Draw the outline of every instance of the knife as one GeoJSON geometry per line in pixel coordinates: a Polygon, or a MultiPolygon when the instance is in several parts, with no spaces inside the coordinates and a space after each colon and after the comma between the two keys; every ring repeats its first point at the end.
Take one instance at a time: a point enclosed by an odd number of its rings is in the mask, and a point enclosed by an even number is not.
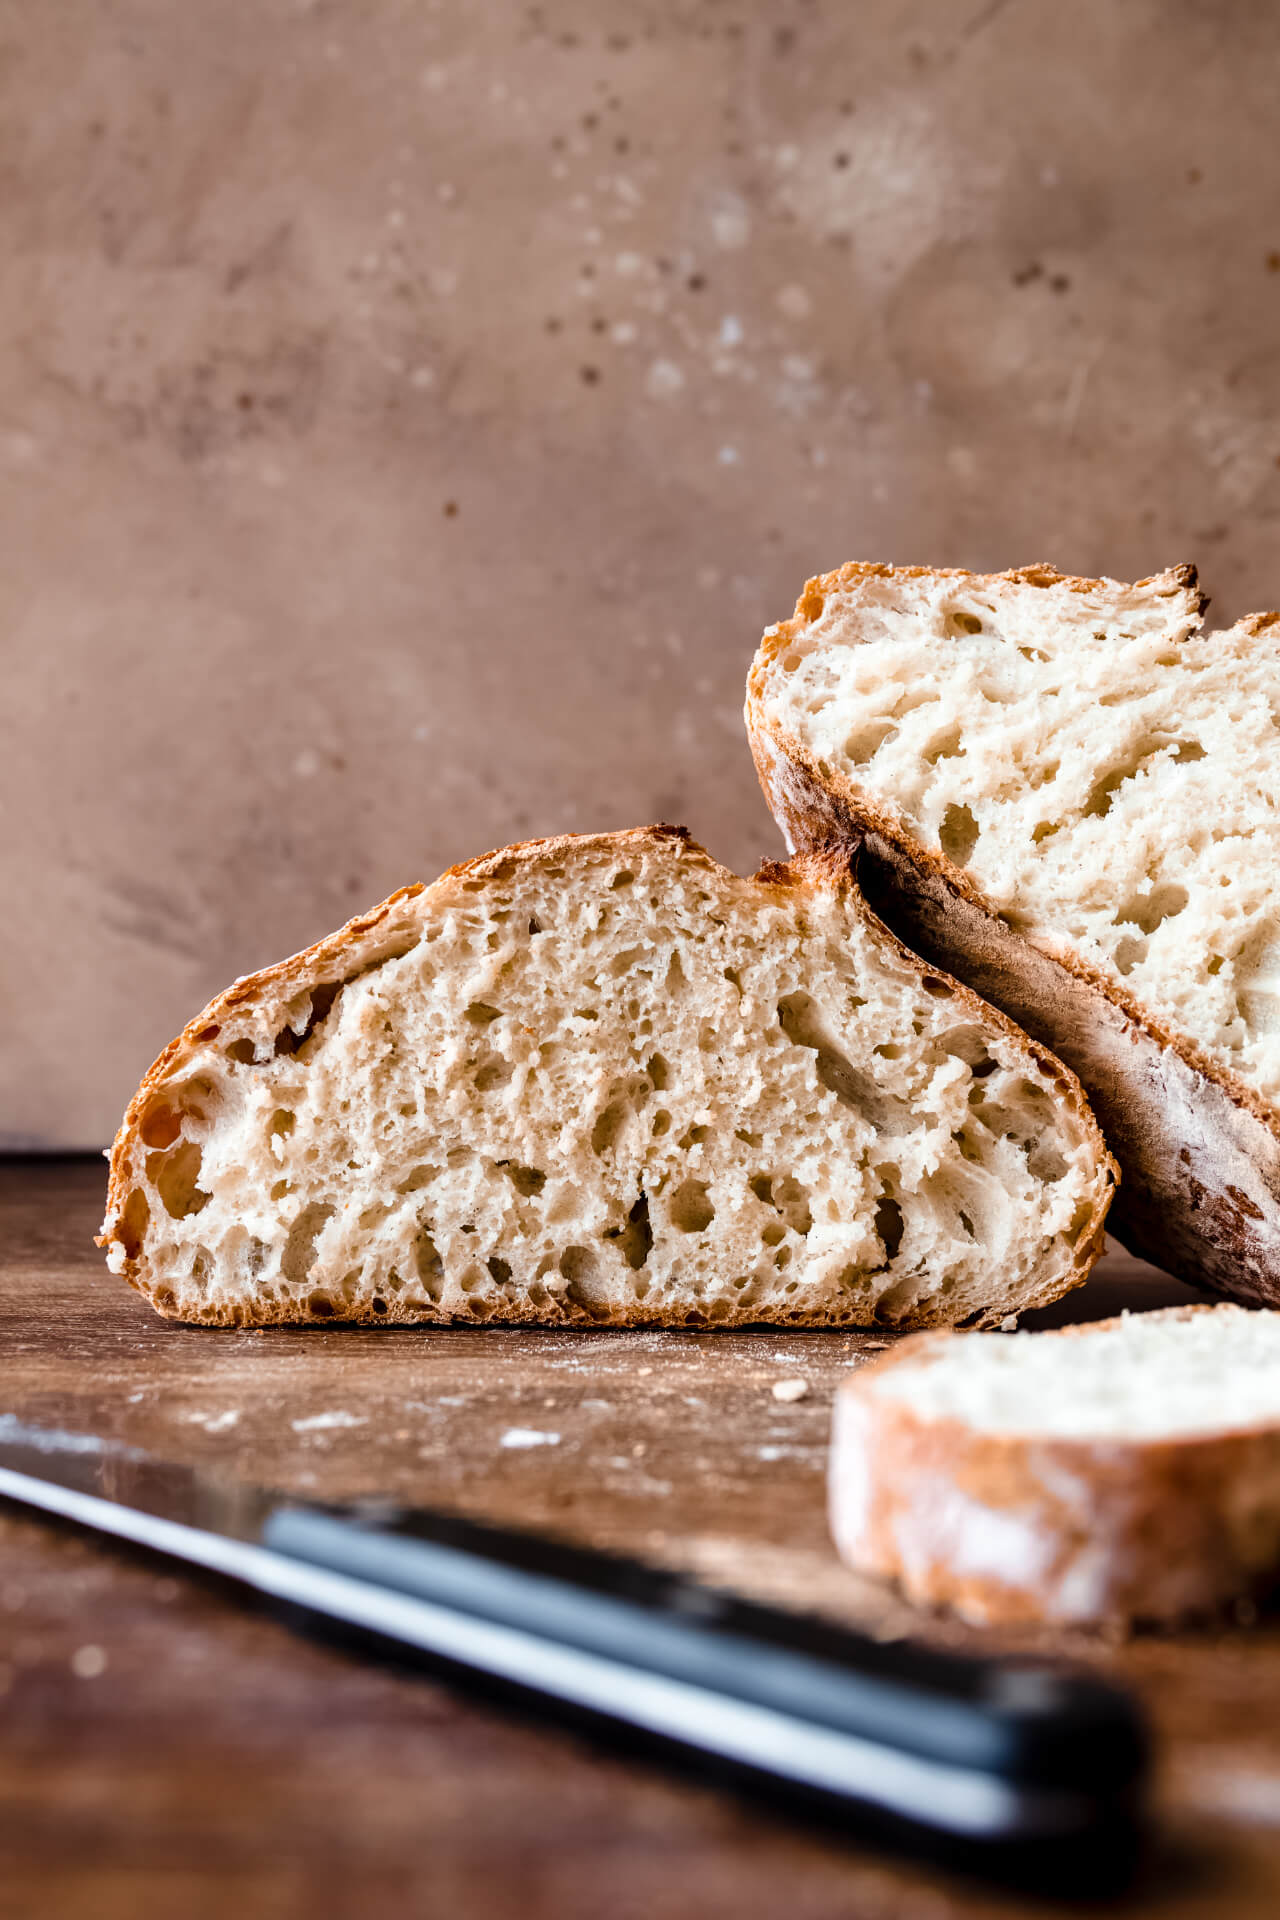
{"type": "Polygon", "coordinates": [[[227,1577],[289,1609],[507,1694],[698,1766],[841,1826],[1033,1877],[1109,1876],[1133,1857],[1150,1750],[1142,1716],[1127,1694],[1087,1673],[1041,1660],[965,1656],[904,1642],[882,1642],[813,1618],[764,1607],[649,1565],[539,1536],[370,1499],[339,1507],[304,1502],[202,1469],[161,1461],[131,1446],[0,1416],[0,1496],[227,1577]]]}

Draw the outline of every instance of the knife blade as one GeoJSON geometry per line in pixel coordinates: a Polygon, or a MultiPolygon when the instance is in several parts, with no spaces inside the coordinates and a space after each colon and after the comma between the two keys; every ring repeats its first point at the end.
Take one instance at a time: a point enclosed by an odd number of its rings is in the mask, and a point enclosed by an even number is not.
{"type": "Polygon", "coordinates": [[[822,1620],[765,1607],[651,1565],[525,1533],[374,1499],[327,1507],[151,1455],[127,1445],[0,1415],[0,1496],[227,1577],[310,1619],[335,1623],[461,1676],[472,1675],[530,1702],[695,1762],[846,1827],[960,1847],[1020,1872],[1109,1871],[1132,1854],[1149,1764],[1145,1721],[1128,1695],[1087,1673],[1039,1660],[975,1657],[857,1634],[822,1620]]]}

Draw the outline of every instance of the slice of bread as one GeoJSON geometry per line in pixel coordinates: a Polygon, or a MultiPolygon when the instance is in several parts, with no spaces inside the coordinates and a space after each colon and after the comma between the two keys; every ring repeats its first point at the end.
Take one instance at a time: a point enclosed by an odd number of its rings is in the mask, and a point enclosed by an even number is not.
{"type": "Polygon", "coordinates": [[[1256,615],[1227,632],[1204,635],[1194,569],[1179,568],[1134,585],[1068,578],[1041,566],[998,575],[852,564],[808,585],[792,620],[768,630],[749,677],[748,723],[763,788],[793,850],[844,842],[864,847],[858,873],[873,905],[909,945],[1001,1007],[1078,1073],[1125,1175],[1111,1228],[1132,1249],[1188,1280],[1261,1305],[1280,1299],[1280,615],[1256,615]]]}
{"type": "Polygon", "coordinates": [[[104,1240],[111,1264],[167,1315],[223,1325],[330,1319],[712,1325],[766,1321],[813,1325],[985,1323],[1057,1296],[1084,1277],[1097,1254],[1115,1171],[1076,1081],[1008,1021],[907,953],[866,908],[839,854],[741,879],[721,868],[679,828],[529,842],[448,872],[430,888],[410,887],[306,953],[237,983],[196,1018],[146,1075],[115,1142],[104,1240]]]}
{"type": "Polygon", "coordinates": [[[928,1334],[909,1338],[854,1373],[837,1394],[829,1482],[831,1526],[841,1555],[863,1572],[896,1579],[916,1603],[951,1606],[975,1623],[1160,1621],[1213,1611],[1280,1576],[1280,1313],[1208,1305],[1167,1309],[1038,1334],[928,1334]]]}

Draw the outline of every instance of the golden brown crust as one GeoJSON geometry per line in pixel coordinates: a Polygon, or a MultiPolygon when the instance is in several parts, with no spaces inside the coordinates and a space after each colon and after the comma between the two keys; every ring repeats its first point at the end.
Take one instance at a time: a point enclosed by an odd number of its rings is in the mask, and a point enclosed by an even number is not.
{"type": "MultiPolygon", "coordinates": [[[[169,1288],[147,1281],[144,1256],[145,1226],[131,1227],[128,1212],[134,1158],[146,1128],[166,1113],[163,1089],[195,1050],[215,1039],[223,1018],[271,995],[287,998],[359,971],[396,951],[397,936],[416,924],[437,888],[504,877],[518,862],[553,860],[562,852],[678,844],[686,855],[718,874],[727,873],[682,827],[660,824],[608,834],[558,836],[516,843],[450,868],[432,885],[413,884],[301,953],[236,982],[208,1005],[156,1059],[132,1099],[113,1144],[106,1219],[97,1244],[123,1249],[122,1276],[162,1314],[208,1325],[264,1325],[322,1319],[288,1300],[260,1301],[252,1307],[215,1303],[179,1306],[169,1288]],[[397,913],[410,902],[416,903],[411,916],[397,913]]],[[[1058,1279],[1024,1302],[1024,1308],[1046,1304],[1082,1282],[1100,1255],[1116,1169],[1075,1076],[1008,1019],[943,970],[924,965],[868,907],[853,877],[853,850],[839,843],[801,853],[788,863],[766,862],[755,877],[756,883],[791,892],[803,888],[848,892],[891,950],[927,979],[944,980],[960,1006],[977,1020],[1016,1041],[1056,1080],[1060,1095],[1075,1107],[1093,1154],[1107,1178],[1089,1220],[1075,1241],[1072,1276],[1058,1279]]],[[[553,1299],[522,1314],[529,1325],[709,1325],[698,1309],[647,1315],[633,1307],[602,1319],[570,1300],[553,1299]]],[[[734,1311],[715,1324],[863,1325],[866,1311],[855,1305],[814,1311],[783,1304],[734,1311]]],[[[397,1306],[395,1324],[457,1324],[450,1313],[425,1301],[416,1307],[397,1306]]],[[[351,1321],[390,1325],[388,1317],[357,1306],[350,1314],[351,1321]]],[[[920,1327],[946,1324],[937,1310],[910,1323],[920,1327]]]]}
{"type": "MultiPolygon", "coordinates": [[[[1109,583],[1070,578],[1044,566],[985,576],[944,569],[894,568],[852,563],[809,584],[793,619],[767,631],[749,675],[746,717],[753,755],[765,797],[790,845],[799,849],[843,845],[860,851],[859,880],[911,947],[935,964],[947,965],[1076,1070],[1125,1176],[1110,1228],[1127,1246],[1193,1283],[1255,1305],[1280,1304],[1280,1114],[1253,1088],[1065,944],[1052,948],[1013,929],[965,870],[915,838],[895,810],[816,757],[765,713],[765,668],[820,608],[822,594],[863,575],[945,578],[956,572],[983,583],[1028,579],[1081,591],[1109,583]],[[1125,1044],[1101,1046],[1091,1023],[1106,1034],[1119,1016],[1125,1044]],[[1172,1126],[1160,1103],[1195,1113],[1192,1126],[1172,1126]],[[1181,1067],[1187,1088],[1171,1086],[1173,1060],[1181,1067]],[[1104,1072],[1092,1056],[1105,1054],[1104,1072]]],[[[1183,566],[1158,577],[1172,593],[1196,588],[1195,569],[1183,566]]]]}
{"type": "MultiPolygon", "coordinates": [[[[924,1418],[906,1399],[879,1395],[873,1388],[886,1369],[911,1366],[940,1342],[963,1336],[947,1332],[912,1335],[860,1369],[838,1394],[830,1482],[830,1522],[842,1555],[861,1571],[897,1581],[917,1604],[950,1608],[981,1624],[1162,1622],[1212,1612],[1270,1581],[1280,1557],[1280,1426],[1265,1422],[1226,1432],[1134,1441],[983,1432],[958,1418],[924,1418]]],[[[1072,1340],[1121,1324],[1113,1321],[1062,1329],[1043,1338],[1072,1340]]],[[[1155,1319],[1180,1319],[1216,1311],[1209,1305],[1164,1310],[1155,1319]]]]}

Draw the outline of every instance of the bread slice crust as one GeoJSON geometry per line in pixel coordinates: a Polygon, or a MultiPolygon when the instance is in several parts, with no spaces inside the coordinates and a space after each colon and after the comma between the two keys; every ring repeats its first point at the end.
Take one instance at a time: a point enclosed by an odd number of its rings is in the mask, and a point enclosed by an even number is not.
{"type": "MultiPolygon", "coordinates": [[[[861,1572],[894,1581],[916,1605],[949,1609],[982,1626],[1127,1626],[1209,1616],[1271,1584],[1280,1568],[1280,1422],[1262,1421],[1223,1432],[1127,1439],[981,1430],[960,1418],[922,1415],[906,1398],[875,1393],[885,1372],[908,1370],[966,1333],[913,1334],[859,1368],[837,1393],[829,1472],[829,1521],[840,1555],[861,1572]]],[[[1152,1324],[1244,1310],[1205,1303],[1132,1317],[1152,1324]]],[[[1074,1342],[1122,1326],[1113,1319],[1017,1338],[1074,1342]]]]}
{"type": "MultiPolygon", "coordinates": [[[[1045,563],[995,574],[853,562],[808,582],[792,617],[766,632],[748,676],[746,718],[753,756],[766,800],[793,853],[840,846],[857,851],[857,877],[872,905],[901,938],[931,964],[948,968],[1066,1062],[1080,1078],[1124,1176],[1109,1228],[1130,1250],[1207,1291],[1263,1307],[1280,1303],[1280,1114],[1253,1086],[1065,944],[1052,953],[1012,926],[964,868],[914,836],[891,804],[818,757],[768,710],[770,664],[821,614],[826,596],[862,578],[964,581],[982,590],[1019,582],[1088,595],[1114,583],[1062,574],[1045,563]]],[[[1205,607],[1194,567],[1187,564],[1137,583],[1205,607]]],[[[1280,614],[1265,613],[1241,624],[1259,632],[1280,620],[1280,614]]]]}
{"type": "MultiPolygon", "coordinates": [[[[683,829],[662,824],[621,833],[559,837],[520,843],[452,868],[430,887],[409,886],[308,950],[237,982],[207,1006],[159,1056],[131,1101],[112,1149],[107,1211],[99,1243],[107,1249],[109,1264],[164,1315],[205,1324],[236,1325],[342,1319],[375,1323],[445,1323],[465,1317],[454,1307],[426,1298],[368,1301],[358,1296],[345,1311],[303,1298],[202,1299],[189,1287],[175,1286],[149,1256],[148,1235],[151,1222],[143,1175],[161,1155],[183,1142],[185,1092],[213,1048],[226,1049],[227,1027],[252,1015],[266,1031],[283,1025],[304,996],[355,981],[414,949],[437,904],[455,900],[459,887],[511,880],[522,871],[600,853],[624,863],[657,854],[739,887],[754,885],[777,901],[836,896],[855,911],[883,953],[943,994],[959,1019],[977,1022],[1044,1073],[1087,1148],[1093,1170],[1087,1219],[1075,1236],[1068,1271],[1046,1278],[1019,1306],[1041,1305],[1084,1279],[1101,1251],[1115,1170],[1077,1081],[1058,1061],[966,988],[922,965],[864,904],[851,878],[848,854],[839,848],[763,867],[753,883],[739,882],[710,858],[683,829]]],[[[767,1320],[792,1324],[865,1324],[857,1308],[773,1303],[715,1315],[635,1304],[620,1312],[575,1300],[571,1293],[491,1316],[530,1324],[581,1325],[740,1324],[767,1320]]],[[[934,1301],[902,1324],[946,1324],[946,1305],[934,1301]]],[[[304,1046],[316,1017],[313,1008],[289,1046],[304,1046]]],[[[252,1050],[243,1057],[252,1072],[252,1050]]]]}

